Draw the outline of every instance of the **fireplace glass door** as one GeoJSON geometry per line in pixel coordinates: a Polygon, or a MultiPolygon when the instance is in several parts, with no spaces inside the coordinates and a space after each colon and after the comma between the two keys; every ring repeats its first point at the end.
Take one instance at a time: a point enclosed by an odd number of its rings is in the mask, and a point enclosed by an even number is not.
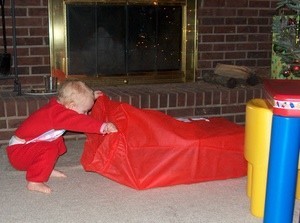
{"type": "Polygon", "coordinates": [[[150,72],[181,71],[182,25],[182,6],[132,5],[75,4],[66,4],[66,11],[67,50],[68,64],[68,73],[74,75],[103,76],[110,76],[146,74],[150,72]]]}

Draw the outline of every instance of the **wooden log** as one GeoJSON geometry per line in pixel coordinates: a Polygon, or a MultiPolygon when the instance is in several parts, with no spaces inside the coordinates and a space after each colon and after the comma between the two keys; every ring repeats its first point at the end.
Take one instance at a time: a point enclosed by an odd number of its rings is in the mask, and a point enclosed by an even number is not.
{"type": "Polygon", "coordinates": [[[218,75],[235,78],[240,79],[247,79],[253,72],[251,69],[245,66],[238,66],[234,65],[222,64],[219,63],[215,68],[214,73],[218,75]]]}
{"type": "Polygon", "coordinates": [[[253,86],[261,82],[257,75],[251,74],[247,79],[235,78],[224,76],[223,76],[216,74],[208,73],[204,73],[202,76],[203,80],[206,82],[220,85],[225,87],[232,88],[236,87],[238,85],[248,85],[253,86]]]}
{"type": "Polygon", "coordinates": [[[249,86],[254,86],[260,83],[261,81],[261,79],[255,74],[251,74],[251,76],[250,74],[246,80],[246,84],[251,85],[249,86]]]}
{"type": "Polygon", "coordinates": [[[215,74],[205,73],[202,76],[202,77],[205,82],[221,85],[229,88],[233,88],[236,87],[237,83],[238,83],[236,78],[228,77],[215,74]]]}

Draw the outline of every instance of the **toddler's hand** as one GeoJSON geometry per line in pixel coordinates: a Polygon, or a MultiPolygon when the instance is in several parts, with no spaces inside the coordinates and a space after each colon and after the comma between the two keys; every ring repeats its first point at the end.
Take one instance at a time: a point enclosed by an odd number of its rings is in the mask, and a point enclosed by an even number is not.
{"type": "Polygon", "coordinates": [[[104,94],[99,90],[95,90],[97,91],[94,91],[94,98],[96,99],[100,96],[104,94]]]}
{"type": "Polygon", "coordinates": [[[101,128],[102,129],[101,133],[106,134],[117,132],[118,132],[118,131],[116,127],[113,123],[109,122],[106,123],[105,122],[101,128]]]}

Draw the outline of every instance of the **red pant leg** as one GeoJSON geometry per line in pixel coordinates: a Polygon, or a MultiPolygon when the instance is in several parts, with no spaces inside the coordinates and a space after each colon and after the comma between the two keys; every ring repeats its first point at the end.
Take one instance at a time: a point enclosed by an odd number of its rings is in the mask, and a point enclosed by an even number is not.
{"type": "Polygon", "coordinates": [[[27,171],[26,178],[28,181],[37,182],[44,182],[48,181],[50,175],[54,167],[58,157],[63,154],[66,150],[66,148],[62,136],[55,141],[49,142],[44,141],[26,144],[20,144],[7,147],[7,152],[9,160],[13,167],[19,170],[27,171]]]}

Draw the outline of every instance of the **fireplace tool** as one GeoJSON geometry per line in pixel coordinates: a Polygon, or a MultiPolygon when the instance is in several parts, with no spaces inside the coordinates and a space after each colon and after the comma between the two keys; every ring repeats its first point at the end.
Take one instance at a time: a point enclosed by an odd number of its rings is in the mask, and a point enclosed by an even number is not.
{"type": "Polygon", "coordinates": [[[7,52],[6,32],[5,21],[5,14],[4,10],[5,0],[0,0],[1,8],[2,22],[3,40],[4,52],[2,53],[0,53],[0,75],[8,75],[10,74],[11,60],[11,55],[8,53],[7,52]]]}

